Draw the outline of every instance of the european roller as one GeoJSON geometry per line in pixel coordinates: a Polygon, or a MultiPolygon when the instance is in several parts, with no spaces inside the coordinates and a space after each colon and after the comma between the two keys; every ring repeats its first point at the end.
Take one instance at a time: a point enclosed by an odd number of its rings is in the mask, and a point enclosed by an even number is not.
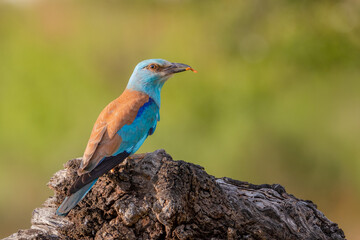
{"type": "Polygon", "coordinates": [[[196,71],[186,64],[174,63],[161,59],[149,59],[141,62],[136,66],[123,93],[116,99],[107,105],[100,114],[95,123],[85,150],[80,167],[77,172],[79,176],[68,191],[68,195],[56,211],[57,215],[65,216],[82,200],[92,187],[100,176],[106,173],[120,163],[127,157],[135,153],[140,147],[148,136],[153,134],[160,119],[159,111],[160,109],[160,93],[164,84],[173,74],[189,70],[196,71]]]}

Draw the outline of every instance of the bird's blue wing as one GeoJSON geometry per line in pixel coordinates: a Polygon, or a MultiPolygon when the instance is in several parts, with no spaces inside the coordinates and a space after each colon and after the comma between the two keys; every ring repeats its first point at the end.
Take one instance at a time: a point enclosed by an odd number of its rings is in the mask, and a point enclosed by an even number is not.
{"type": "Polygon", "coordinates": [[[149,135],[152,135],[156,128],[157,122],[159,118],[159,108],[152,98],[149,98],[149,101],[142,106],[139,110],[137,115],[135,119],[132,123],[128,125],[124,125],[117,133],[122,138],[122,142],[118,150],[115,154],[125,151],[131,154],[135,153],[141,146],[149,135]]]}

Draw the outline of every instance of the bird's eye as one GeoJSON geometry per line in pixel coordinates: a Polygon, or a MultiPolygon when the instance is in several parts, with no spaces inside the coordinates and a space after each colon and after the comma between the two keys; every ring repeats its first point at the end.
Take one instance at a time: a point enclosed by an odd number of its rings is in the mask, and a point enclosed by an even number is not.
{"type": "Polygon", "coordinates": [[[147,67],[152,70],[156,70],[158,67],[158,65],[156,64],[151,64],[147,67]]]}

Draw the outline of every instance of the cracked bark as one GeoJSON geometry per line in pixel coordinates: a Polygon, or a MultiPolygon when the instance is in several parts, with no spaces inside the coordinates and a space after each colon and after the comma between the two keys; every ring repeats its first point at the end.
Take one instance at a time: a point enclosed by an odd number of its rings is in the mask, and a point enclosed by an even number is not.
{"type": "Polygon", "coordinates": [[[59,217],[55,215],[55,210],[64,198],[67,190],[75,179],[80,159],[71,160],[66,163],[65,169],[57,172],[51,179],[48,185],[54,191],[55,195],[44,202],[43,207],[35,209],[31,221],[32,225],[30,229],[22,230],[4,239],[151,239],[345,239],[344,233],[339,227],[324,216],[311,201],[301,200],[286,192],[282,186],[277,184],[256,185],[227,178],[216,178],[207,174],[201,166],[181,161],[175,161],[163,150],[158,150],[152,153],[137,155],[129,158],[111,172],[101,177],[88,194],[66,217],[59,217]]]}

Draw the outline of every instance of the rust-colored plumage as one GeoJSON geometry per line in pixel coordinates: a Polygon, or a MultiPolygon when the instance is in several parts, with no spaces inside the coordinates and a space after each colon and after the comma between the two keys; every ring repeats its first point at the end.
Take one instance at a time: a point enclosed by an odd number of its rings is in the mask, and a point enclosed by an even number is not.
{"type": "Polygon", "coordinates": [[[149,100],[149,96],[143,92],[126,89],[119,97],[106,106],[100,114],[94,125],[86,148],[83,157],[82,164],[78,172],[79,176],[90,171],[105,157],[111,156],[119,147],[122,140],[120,136],[115,133],[126,124],[131,124],[134,120],[141,106],[142,106],[149,100]]]}

